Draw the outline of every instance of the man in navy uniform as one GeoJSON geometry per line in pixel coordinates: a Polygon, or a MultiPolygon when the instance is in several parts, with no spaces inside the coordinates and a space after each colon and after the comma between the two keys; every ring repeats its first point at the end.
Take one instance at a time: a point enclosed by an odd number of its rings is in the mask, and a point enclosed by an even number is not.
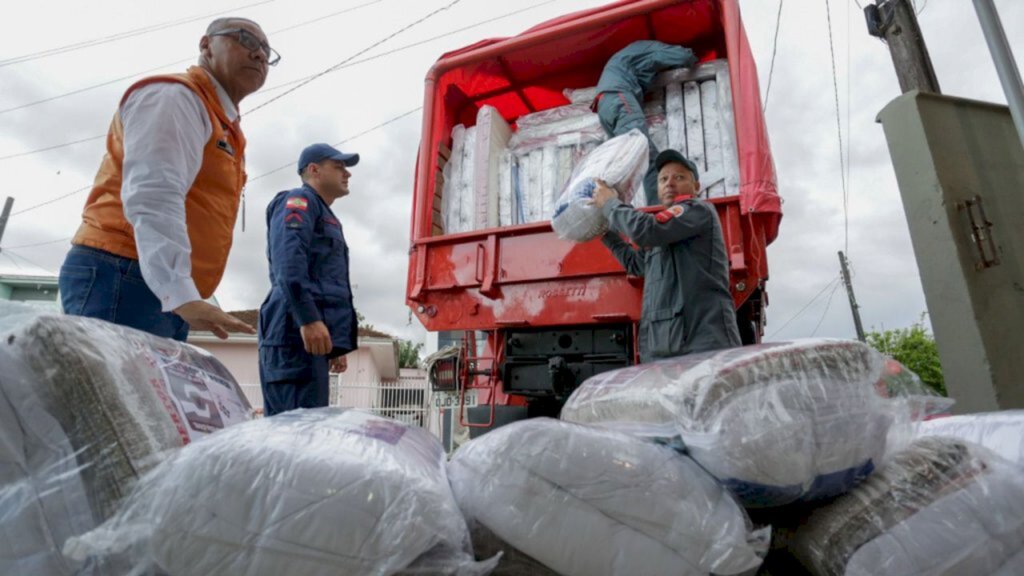
{"type": "Polygon", "coordinates": [[[326,144],[309,145],[299,156],[298,170],[303,183],[301,187],[278,193],[267,208],[268,254],[271,288],[259,312],[259,343],[260,375],[266,417],[291,409],[327,406],[329,401],[329,371],[342,372],[348,367],[345,355],[357,347],[357,324],[349,278],[349,256],[341,224],[329,206],[336,200],[349,194],[349,168],[357,164],[359,154],[345,154],[326,144]]]}
{"type": "Polygon", "coordinates": [[[667,149],[656,156],[653,167],[657,172],[658,198],[664,209],[655,214],[641,212],[620,201],[615,191],[599,180],[593,198],[608,220],[610,230],[602,239],[629,274],[645,277],[639,335],[641,362],[741,345],[733,302],[729,287],[729,265],[721,227],[714,205],[694,197],[700,188],[696,164],[675,150],[667,149]],[[620,238],[619,234],[626,236],[639,247],[635,249],[620,238]]]}

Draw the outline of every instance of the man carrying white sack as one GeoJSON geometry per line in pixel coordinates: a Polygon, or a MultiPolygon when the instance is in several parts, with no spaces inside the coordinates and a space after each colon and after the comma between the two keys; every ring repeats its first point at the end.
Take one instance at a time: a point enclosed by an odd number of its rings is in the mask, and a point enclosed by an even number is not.
{"type": "Polygon", "coordinates": [[[645,277],[639,335],[641,362],[741,345],[732,297],[729,290],[728,261],[720,223],[714,205],[694,197],[700,187],[698,171],[694,163],[675,150],[669,149],[658,154],[653,165],[658,172],[658,198],[665,209],[655,214],[640,212],[618,199],[617,192],[598,179],[593,199],[609,222],[609,232],[601,239],[630,275],[645,277]],[[620,238],[620,233],[639,246],[634,248],[620,238]]]}

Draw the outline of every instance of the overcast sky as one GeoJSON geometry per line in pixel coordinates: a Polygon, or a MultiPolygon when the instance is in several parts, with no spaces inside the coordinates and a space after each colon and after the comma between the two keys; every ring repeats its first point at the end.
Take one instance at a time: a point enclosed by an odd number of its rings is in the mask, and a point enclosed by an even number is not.
{"type": "MultiPolygon", "coordinates": [[[[276,87],[351,60],[353,64],[330,73],[243,118],[250,182],[246,191],[245,231],[236,226],[235,243],[217,298],[227,310],[257,308],[267,292],[264,208],[275,192],[298,185],[293,166],[300,150],[310,142],[340,142],[421,106],[425,72],[441,54],[488,37],[509,36],[552,17],[606,3],[598,0],[528,0],[521,3],[463,0],[364,53],[367,48],[453,0],[250,0],[104,1],[91,3],[58,1],[12,3],[0,23],[0,171],[4,194],[15,197],[14,213],[1,244],[0,272],[28,274],[57,273],[78,223],[86,192],[71,193],[90,184],[104,150],[102,137],[30,155],[10,156],[105,134],[122,91],[142,73],[181,71],[196,58],[198,40],[210,19],[223,12],[259,21],[283,59],[271,72],[263,91],[242,102],[243,114],[285,91],[276,87]],[[29,60],[20,57],[100,39],[112,40],[29,60]],[[23,213],[19,211],[62,196],[66,197],[23,213]],[[125,33],[154,26],[158,29],[123,37],[125,33]]],[[[846,295],[834,280],[840,276],[836,252],[845,248],[844,222],[847,217],[854,286],[866,329],[906,327],[915,322],[926,307],[897,186],[877,113],[900,93],[887,46],[867,34],[858,0],[830,0],[837,92],[834,88],[826,0],[789,0],[784,3],[766,117],[785,211],[778,239],[769,248],[768,339],[821,335],[853,338],[854,330],[846,295]],[[849,157],[848,214],[844,217],[838,129],[849,157]]],[[[351,182],[352,195],[335,204],[349,243],[357,308],[380,330],[421,341],[425,330],[409,316],[404,300],[413,170],[419,137],[420,113],[414,112],[340,146],[362,155],[351,182]]],[[[1001,103],[1006,102],[970,0],[918,0],[919,18],[942,89],[947,94],[1001,103]]],[[[744,21],[758,67],[762,94],[767,90],[778,0],[740,0],[744,21]]],[[[1024,1],[995,0],[1018,63],[1024,54],[1024,1]]]]}

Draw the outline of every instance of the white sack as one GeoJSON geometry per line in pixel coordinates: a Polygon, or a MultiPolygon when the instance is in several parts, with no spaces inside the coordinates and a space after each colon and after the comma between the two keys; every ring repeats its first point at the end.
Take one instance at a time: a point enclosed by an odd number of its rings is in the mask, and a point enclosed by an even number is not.
{"type": "Polygon", "coordinates": [[[911,404],[908,400],[886,398],[886,358],[868,346],[854,341],[810,339],[766,344],[689,355],[602,373],[585,381],[567,401],[560,416],[565,420],[617,427],[645,437],[680,437],[690,455],[752,507],[776,506],[802,500],[809,501],[838,495],[852,488],[883,460],[889,442],[906,439],[910,432],[911,404]]]}
{"type": "Polygon", "coordinates": [[[478,522],[504,542],[559,573],[567,576],[740,574],[758,568],[767,545],[765,532],[752,533],[745,512],[728,492],[691,460],[669,448],[649,443],[616,432],[543,418],[536,418],[505,425],[460,447],[449,465],[449,474],[456,500],[470,522],[478,522]]]}
{"type": "Polygon", "coordinates": [[[633,129],[626,133],[608,140],[587,155],[576,167],[555,204],[552,220],[552,227],[559,238],[580,242],[588,241],[605,233],[609,225],[603,213],[592,201],[597,179],[603,180],[617,192],[619,199],[628,204],[639,206],[643,205],[644,195],[638,192],[648,165],[648,140],[639,130],[633,129]]]}
{"type": "Polygon", "coordinates": [[[419,570],[426,553],[432,562],[431,574],[486,574],[490,566],[476,563],[472,558],[467,527],[452,497],[445,471],[445,455],[439,442],[425,430],[359,411],[327,408],[292,411],[238,426],[184,448],[145,477],[119,513],[106,524],[68,544],[64,552],[75,558],[128,556],[137,570],[156,568],[172,576],[227,574],[242,576],[387,575],[399,573],[420,559],[419,570]]]}
{"type": "Polygon", "coordinates": [[[899,576],[912,575],[945,576],[1006,574],[1021,563],[1020,553],[1024,546],[1024,482],[1019,469],[984,448],[952,438],[930,437],[917,440],[850,493],[814,511],[801,524],[789,546],[792,553],[816,576],[899,576]]]}
{"type": "Polygon", "coordinates": [[[223,365],[205,350],[128,328],[89,318],[60,315],[12,303],[0,302],[0,411],[6,412],[0,431],[0,533],[8,535],[0,539],[0,573],[63,574],[73,566],[60,558],[59,550],[67,538],[90,529],[113,514],[139,477],[178,447],[250,418],[251,409],[239,387],[223,365]],[[20,567],[47,565],[52,568],[24,571],[20,567]]]}

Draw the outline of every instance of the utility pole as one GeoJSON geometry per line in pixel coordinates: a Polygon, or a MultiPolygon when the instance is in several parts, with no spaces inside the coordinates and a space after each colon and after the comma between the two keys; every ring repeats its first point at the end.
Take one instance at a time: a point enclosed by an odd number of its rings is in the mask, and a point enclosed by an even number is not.
{"type": "MultiPolygon", "coordinates": [[[[7,197],[4,206],[2,213],[0,216],[0,244],[2,244],[2,240],[4,233],[10,214],[14,200],[12,197],[7,197]]],[[[2,251],[2,247],[0,247],[0,251],[2,251]]]]}
{"type": "Polygon", "coordinates": [[[902,92],[906,93],[915,89],[922,92],[941,93],[939,85],[912,5],[909,0],[877,0],[875,5],[868,4],[864,9],[869,34],[883,39],[889,47],[902,92]]]}
{"type": "Polygon", "coordinates": [[[849,272],[847,260],[843,252],[839,250],[838,254],[841,266],[842,275],[848,296],[853,317],[858,340],[862,342],[866,342],[866,337],[863,329],[859,311],[859,306],[856,301],[849,272]]]}
{"type": "Polygon", "coordinates": [[[1015,62],[996,9],[992,0],[974,0],[975,7],[1001,83],[1021,142],[1024,147],[1024,85],[1015,62]]]}

